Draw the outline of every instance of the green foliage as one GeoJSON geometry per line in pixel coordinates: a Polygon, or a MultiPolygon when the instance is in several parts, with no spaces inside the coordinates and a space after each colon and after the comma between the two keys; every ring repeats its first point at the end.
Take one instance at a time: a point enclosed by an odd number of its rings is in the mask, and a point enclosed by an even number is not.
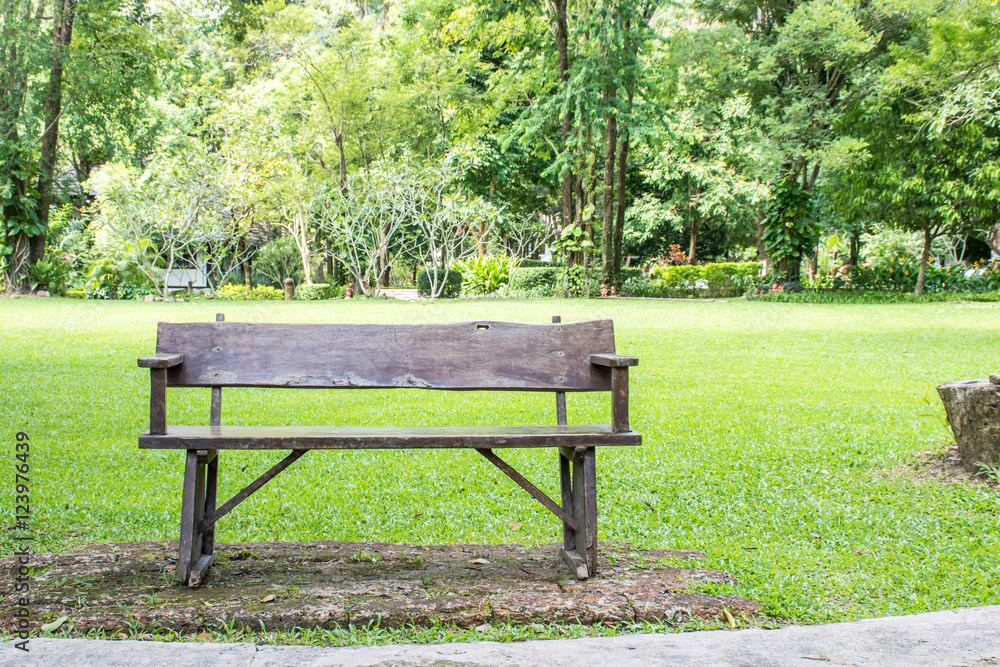
{"type": "Polygon", "coordinates": [[[315,283],[311,285],[301,284],[295,287],[295,291],[294,298],[298,300],[324,300],[342,298],[345,294],[345,287],[336,285],[320,283],[315,283]]]}
{"type": "Polygon", "coordinates": [[[244,285],[227,284],[220,287],[215,291],[215,297],[219,299],[231,301],[256,300],[284,300],[284,291],[275,287],[259,285],[254,287],[251,291],[247,291],[244,285]]]}
{"type": "Polygon", "coordinates": [[[511,280],[510,285],[511,290],[522,291],[526,291],[540,289],[548,290],[550,296],[560,278],[562,268],[550,267],[523,267],[518,269],[511,280]]]}
{"type": "Polygon", "coordinates": [[[546,261],[527,258],[525,259],[521,259],[518,266],[524,268],[549,267],[555,267],[562,266],[562,262],[550,261],[546,261]]]}
{"type": "Polygon", "coordinates": [[[938,292],[916,295],[910,292],[898,291],[879,291],[832,289],[805,289],[800,292],[781,291],[777,292],[767,292],[757,295],[748,295],[749,298],[755,301],[806,304],[910,304],[956,302],[980,302],[991,303],[1000,302],[1000,291],[986,292],[938,292]]]}
{"type": "MultiPolygon", "coordinates": [[[[444,284],[443,291],[441,295],[442,298],[457,298],[462,292],[463,274],[457,270],[448,270],[444,278],[444,284]]],[[[417,276],[417,286],[418,294],[423,297],[431,297],[431,277],[428,270],[421,270],[417,276]]]]}
{"type": "Polygon", "coordinates": [[[302,262],[300,254],[293,238],[289,236],[284,236],[266,244],[255,253],[253,266],[254,272],[263,276],[274,286],[282,287],[285,279],[289,277],[298,285],[304,282],[302,262]]]}
{"type": "Polygon", "coordinates": [[[813,254],[821,232],[813,217],[812,195],[795,180],[786,180],[772,187],[772,198],[765,205],[763,211],[763,230],[761,238],[769,257],[778,263],[780,277],[797,281],[800,262],[813,254]]]}
{"type": "Polygon", "coordinates": [[[578,225],[572,225],[564,228],[554,245],[555,250],[568,260],[561,271],[559,286],[565,296],[572,296],[591,295],[591,287],[596,287],[596,281],[590,277],[586,256],[596,254],[596,249],[590,240],[586,231],[578,225]],[[584,257],[584,262],[570,265],[568,257],[584,257]]]}
{"type": "Polygon", "coordinates": [[[31,289],[47,289],[51,292],[64,293],[69,275],[69,266],[57,259],[48,260],[41,260],[29,266],[29,272],[32,278],[31,289]]]}
{"type": "Polygon", "coordinates": [[[517,258],[499,254],[471,257],[454,263],[454,269],[459,271],[463,274],[462,290],[464,294],[481,295],[496,293],[509,283],[511,272],[516,270],[518,265],[517,258]]]}
{"type": "Polygon", "coordinates": [[[993,464],[980,461],[976,463],[978,470],[976,474],[983,477],[987,480],[994,483],[1000,483],[1000,456],[995,456],[993,464]]]}
{"type": "Polygon", "coordinates": [[[713,263],[698,265],[671,265],[654,267],[650,272],[652,281],[648,282],[640,278],[631,278],[622,289],[633,296],[650,297],[704,297],[708,298],[740,296],[745,292],[747,285],[757,281],[761,266],[759,262],[746,262],[742,263],[713,263]]]}
{"type": "Polygon", "coordinates": [[[133,299],[156,293],[154,286],[137,264],[129,259],[117,259],[109,257],[101,257],[92,264],[86,273],[87,277],[84,285],[87,299],[105,300],[110,299],[133,299]]]}
{"type": "MultiPolygon", "coordinates": [[[[944,267],[929,265],[926,270],[924,288],[926,292],[986,292],[1000,290],[1000,263],[988,264],[982,263],[971,267],[960,264],[944,267]]],[[[914,291],[919,271],[919,261],[909,257],[897,257],[869,266],[863,265],[852,270],[850,284],[852,288],[885,291],[914,291]]]]}

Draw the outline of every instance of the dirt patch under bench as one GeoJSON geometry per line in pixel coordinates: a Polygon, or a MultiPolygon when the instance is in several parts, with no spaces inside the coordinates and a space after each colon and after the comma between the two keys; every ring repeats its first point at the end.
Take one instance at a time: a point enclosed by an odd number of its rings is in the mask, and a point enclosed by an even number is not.
{"type": "MultiPolygon", "coordinates": [[[[89,545],[63,555],[32,555],[32,607],[36,624],[67,615],[77,631],[167,629],[185,633],[221,628],[224,623],[251,630],[359,626],[376,622],[384,626],[452,624],[463,627],[502,623],[564,622],[589,624],[658,621],[682,622],[693,618],[726,620],[726,615],[754,615],[762,608],[757,602],[734,596],[710,596],[689,591],[693,582],[736,583],[730,574],[696,567],[682,569],[665,567],[663,558],[698,559],[701,552],[632,550],[628,544],[602,544],[599,576],[583,582],[571,577],[554,544],[529,548],[507,545],[418,546],[382,543],[324,542],[298,543],[242,543],[217,545],[218,559],[202,588],[190,589],[173,582],[176,541],[89,545]]],[[[1,582],[0,627],[9,632],[14,604],[12,576],[1,582]]],[[[0,565],[7,574],[17,568],[13,558],[3,558],[0,565]]]]}

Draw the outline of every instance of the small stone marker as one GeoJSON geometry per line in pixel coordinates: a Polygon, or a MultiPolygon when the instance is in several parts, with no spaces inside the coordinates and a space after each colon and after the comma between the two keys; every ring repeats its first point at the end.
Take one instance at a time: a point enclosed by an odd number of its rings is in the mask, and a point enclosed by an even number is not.
{"type": "Polygon", "coordinates": [[[294,282],[292,278],[289,277],[284,280],[284,300],[292,300],[294,295],[294,282]]]}

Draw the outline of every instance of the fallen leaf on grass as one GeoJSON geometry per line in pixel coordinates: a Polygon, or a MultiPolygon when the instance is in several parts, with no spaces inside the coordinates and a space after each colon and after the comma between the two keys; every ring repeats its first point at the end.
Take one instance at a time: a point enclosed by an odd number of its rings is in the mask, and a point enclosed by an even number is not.
{"type": "Polygon", "coordinates": [[[270,594],[260,599],[260,602],[265,603],[272,602],[276,599],[276,595],[270,594]]]}
{"type": "Polygon", "coordinates": [[[492,625],[488,623],[487,623],[479,625],[474,628],[478,632],[485,632],[491,629],[492,629],[492,625]]]}
{"type": "Polygon", "coordinates": [[[511,529],[514,530],[518,530],[522,525],[521,523],[514,521],[513,521],[508,524],[511,529]]]}
{"type": "Polygon", "coordinates": [[[212,639],[212,635],[207,632],[203,632],[196,636],[203,641],[211,641],[212,639]]]}
{"type": "Polygon", "coordinates": [[[46,632],[52,632],[58,629],[70,618],[65,615],[58,618],[54,621],[50,623],[44,624],[40,627],[41,631],[46,632]]]}
{"type": "Polygon", "coordinates": [[[469,563],[475,565],[487,565],[491,562],[487,560],[482,558],[478,558],[476,559],[470,560],[469,563]]]}
{"type": "Polygon", "coordinates": [[[723,607],[722,611],[729,624],[732,628],[736,628],[736,623],[733,616],[728,609],[724,608],[723,607]]]}

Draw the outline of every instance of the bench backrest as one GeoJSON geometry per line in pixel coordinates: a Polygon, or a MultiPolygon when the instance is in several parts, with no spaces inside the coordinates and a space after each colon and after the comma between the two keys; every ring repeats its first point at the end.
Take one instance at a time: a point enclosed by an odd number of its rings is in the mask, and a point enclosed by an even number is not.
{"type": "Polygon", "coordinates": [[[439,324],[279,324],[224,322],[200,323],[158,323],[157,353],[183,353],[183,363],[168,370],[167,386],[208,387],[419,388],[453,390],[596,391],[611,390],[611,369],[589,364],[590,354],[615,354],[612,320],[595,320],[575,323],[533,324],[488,321],[439,324]]]}

